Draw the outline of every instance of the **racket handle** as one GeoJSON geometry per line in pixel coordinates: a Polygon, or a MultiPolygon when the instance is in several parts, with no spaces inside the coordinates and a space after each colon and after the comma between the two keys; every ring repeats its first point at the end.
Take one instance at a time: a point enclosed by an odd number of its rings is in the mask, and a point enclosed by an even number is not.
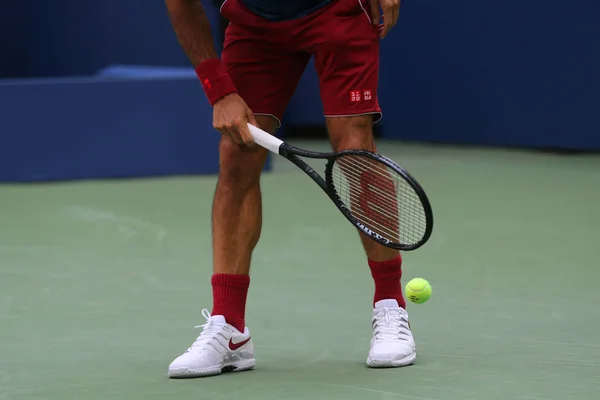
{"type": "Polygon", "coordinates": [[[283,141],[270,134],[251,124],[248,124],[249,129],[254,139],[255,143],[268,150],[276,154],[279,154],[279,149],[283,142],[283,141]]]}

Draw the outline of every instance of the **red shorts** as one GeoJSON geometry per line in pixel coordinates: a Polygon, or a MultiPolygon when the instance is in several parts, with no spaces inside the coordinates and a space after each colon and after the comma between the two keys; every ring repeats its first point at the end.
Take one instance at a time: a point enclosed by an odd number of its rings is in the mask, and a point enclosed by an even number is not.
{"type": "Polygon", "coordinates": [[[377,95],[379,60],[379,36],[376,28],[371,22],[369,0],[336,0],[331,4],[307,16],[297,19],[278,22],[271,22],[253,13],[239,0],[226,0],[221,9],[222,16],[231,22],[226,31],[222,59],[239,93],[255,114],[271,115],[280,120],[312,55],[320,82],[320,93],[326,117],[374,114],[375,122],[381,118],[377,95]]]}

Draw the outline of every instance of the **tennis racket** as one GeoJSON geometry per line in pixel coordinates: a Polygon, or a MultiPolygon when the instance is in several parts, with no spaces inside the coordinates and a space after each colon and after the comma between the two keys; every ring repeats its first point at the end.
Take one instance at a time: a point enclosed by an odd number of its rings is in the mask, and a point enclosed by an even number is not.
{"type": "Polygon", "coordinates": [[[332,153],[312,152],[292,146],[250,124],[249,128],[255,142],[262,147],[291,161],[313,179],[328,196],[347,219],[360,231],[385,246],[404,251],[415,250],[427,242],[433,229],[433,215],[429,200],[419,183],[403,168],[391,160],[379,154],[363,150],[348,150],[332,153]],[[299,157],[327,160],[324,178],[299,157]]]}

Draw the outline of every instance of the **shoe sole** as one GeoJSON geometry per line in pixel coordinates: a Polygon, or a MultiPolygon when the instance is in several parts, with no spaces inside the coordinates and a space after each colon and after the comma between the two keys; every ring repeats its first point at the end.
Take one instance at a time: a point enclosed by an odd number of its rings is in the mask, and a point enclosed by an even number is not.
{"type": "Polygon", "coordinates": [[[255,367],[255,359],[245,360],[225,365],[222,367],[213,367],[201,369],[177,368],[168,370],[168,377],[174,379],[196,378],[220,375],[221,373],[234,372],[238,372],[250,370],[255,367]]]}
{"type": "Polygon", "coordinates": [[[416,353],[414,353],[400,360],[380,359],[375,359],[367,358],[367,366],[371,368],[394,368],[408,366],[414,363],[416,359],[416,353]]]}

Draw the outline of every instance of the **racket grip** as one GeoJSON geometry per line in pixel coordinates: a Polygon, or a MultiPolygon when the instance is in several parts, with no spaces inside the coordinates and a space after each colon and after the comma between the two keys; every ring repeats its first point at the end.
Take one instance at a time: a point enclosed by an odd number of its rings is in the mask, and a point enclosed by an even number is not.
{"type": "Polygon", "coordinates": [[[279,149],[283,143],[283,141],[268,133],[253,125],[248,123],[249,130],[254,139],[255,143],[268,150],[276,154],[279,154],[279,149]]]}

